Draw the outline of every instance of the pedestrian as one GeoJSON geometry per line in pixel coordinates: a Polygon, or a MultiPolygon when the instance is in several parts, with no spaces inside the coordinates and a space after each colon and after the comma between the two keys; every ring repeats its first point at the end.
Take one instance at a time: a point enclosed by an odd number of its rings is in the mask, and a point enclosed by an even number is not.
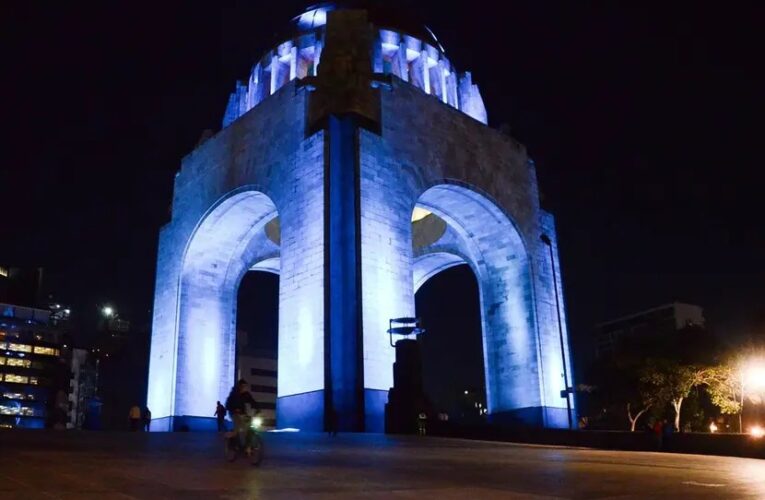
{"type": "Polygon", "coordinates": [[[129,427],[130,431],[138,431],[140,426],[141,416],[141,410],[139,406],[133,405],[129,411],[129,427]]]}
{"type": "Polygon", "coordinates": [[[672,437],[675,431],[674,423],[664,420],[662,427],[662,447],[665,447],[672,442],[672,437]]]}
{"type": "Polygon", "coordinates": [[[225,422],[226,408],[222,405],[220,401],[217,401],[216,405],[216,409],[214,414],[217,420],[217,426],[218,432],[225,432],[225,422]]]}
{"type": "Polygon", "coordinates": [[[427,415],[424,411],[421,411],[418,416],[418,425],[419,435],[423,436],[426,435],[426,431],[427,415]]]}
{"type": "Polygon", "coordinates": [[[663,423],[661,419],[656,419],[653,428],[653,432],[657,443],[657,447],[660,451],[662,449],[663,423]]]}
{"type": "Polygon", "coordinates": [[[143,414],[142,413],[143,425],[143,430],[146,432],[150,432],[151,416],[151,412],[149,408],[148,407],[144,407],[143,414]]]}

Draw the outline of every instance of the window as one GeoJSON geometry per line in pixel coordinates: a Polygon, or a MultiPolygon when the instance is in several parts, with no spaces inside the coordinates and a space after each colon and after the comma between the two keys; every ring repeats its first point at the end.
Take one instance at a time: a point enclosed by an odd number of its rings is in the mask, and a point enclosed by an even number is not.
{"type": "Polygon", "coordinates": [[[277,371],[275,370],[252,368],[251,371],[251,375],[254,376],[277,377],[277,371]]]}
{"type": "Polygon", "coordinates": [[[251,385],[251,389],[253,392],[268,393],[277,393],[277,388],[272,386],[254,385],[255,384],[251,385]]]}
{"type": "Polygon", "coordinates": [[[10,343],[9,342],[7,349],[11,351],[30,353],[32,352],[32,346],[24,344],[10,343]]]}
{"type": "Polygon", "coordinates": [[[3,350],[7,349],[7,343],[5,342],[0,342],[0,350],[3,350]]]}
{"type": "Polygon", "coordinates": [[[14,406],[8,406],[0,405],[0,415],[13,415],[34,416],[34,409],[29,407],[21,406],[21,407],[13,405],[14,406]]]}
{"type": "MultiPolygon", "coordinates": [[[[7,399],[24,400],[35,400],[34,395],[30,394],[26,394],[9,392],[4,392],[3,394],[2,392],[2,397],[7,399]]],[[[0,377],[2,376],[1,374],[0,377]]]]}
{"type": "Polygon", "coordinates": [[[0,357],[0,365],[5,365],[5,360],[7,359],[4,357],[0,357]]]}
{"type": "Polygon", "coordinates": [[[37,385],[38,383],[38,378],[36,377],[30,377],[29,379],[29,383],[33,385],[37,385]]]}
{"type": "Polygon", "coordinates": [[[8,358],[7,361],[7,365],[9,366],[20,367],[29,368],[31,365],[31,361],[29,360],[13,358],[8,358]]]}
{"type": "Polygon", "coordinates": [[[0,267],[0,276],[4,277],[8,277],[9,276],[9,272],[7,268],[3,267],[0,267]]]}
{"type": "Polygon", "coordinates": [[[12,374],[5,374],[4,379],[6,382],[15,383],[27,383],[29,382],[29,378],[25,376],[23,376],[12,374]]]}
{"type": "Polygon", "coordinates": [[[59,353],[58,349],[47,347],[35,346],[34,349],[34,354],[50,355],[57,356],[59,353]]]}

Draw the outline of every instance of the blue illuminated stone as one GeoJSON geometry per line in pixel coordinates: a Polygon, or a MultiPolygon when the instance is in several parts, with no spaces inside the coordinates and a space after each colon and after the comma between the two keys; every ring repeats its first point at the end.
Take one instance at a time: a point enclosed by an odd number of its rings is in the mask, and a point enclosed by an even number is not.
{"type": "Polygon", "coordinates": [[[560,392],[573,384],[564,309],[555,310],[563,301],[553,217],[540,207],[535,169],[524,147],[511,138],[486,126],[486,110],[469,73],[458,76],[441,49],[387,25],[383,31],[369,24],[366,11],[340,9],[304,18],[297,38],[279,45],[256,64],[247,84],[239,84],[227,106],[222,130],[185,157],[175,181],[172,219],[160,232],[147,404],[158,421],[154,429],[208,428],[215,401],[224,401],[234,381],[236,301],[239,282],[250,268],[280,274],[277,426],[321,431],[330,407],[336,411],[341,430],[382,431],[387,392],[392,385],[394,353],[387,331],[390,318],[415,316],[414,293],[428,279],[451,266],[468,263],[478,279],[482,317],[484,363],[489,415],[492,419],[558,427],[567,426],[567,402],[560,392]],[[430,218],[426,221],[411,221],[415,207],[430,218]],[[539,240],[542,233],[550,238],[551,248],[539,240]],[[432,224],[422,238],[414,231],[432,224]]]}

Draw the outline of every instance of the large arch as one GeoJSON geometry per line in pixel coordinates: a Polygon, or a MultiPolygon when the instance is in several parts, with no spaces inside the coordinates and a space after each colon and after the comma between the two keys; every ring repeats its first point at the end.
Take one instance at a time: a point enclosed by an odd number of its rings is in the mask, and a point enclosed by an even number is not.
{"type": "Polygon", "coordinates": [[[208,417],[210,401],[224,400],[234,381],[236,334],[236,301],[239,284],[245,273],[254,265],[274,258],[278,253],[278,246],[265,235],[264,226],[277,215],[276,206],[267,195],[253,189],[242,189],[223,197],[201,220],[189,241],[184,255],[180,274],[177,331],[178,349],[175,388],[176,392],[174,414],[186,417],[208,417]]]}
{"type": "Polygon", "coordinates": [[[490,416],[495,419],[533,420],[535,409],[540,406],[540,387],[537,359],[538,344],[535,332],[535,325],[531,265],[526,246],[513,221],[495,202],[475,188],[464,184],[442,183],[428,188],[417,199],[416,206],[431,213],[444,220],[448,228],[440,239],[428,245],[413,248],[413,284],[415,290],[439,272],[462,263],[470,265],[478,280],[481,308],[486,400],[490,416]]]}

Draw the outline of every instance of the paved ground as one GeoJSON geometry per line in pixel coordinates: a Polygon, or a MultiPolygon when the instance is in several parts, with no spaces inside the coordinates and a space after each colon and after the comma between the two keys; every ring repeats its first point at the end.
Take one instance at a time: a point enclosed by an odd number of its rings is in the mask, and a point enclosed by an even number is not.
{"type": "Polygon", "coordinates": [[[266,459],[259,469],[242,462],[224,463],[220,437],[210,434],[49,433],[0,431],[0,498],[38,499],[61,498],[116,499],[143,498],[327,498],[403,499],[562,498],[765,498],[765,460],[545,447],[429,438],[394,438],[377,435],[341,435],[334,439],[321,435],[295,434],[270,434],[266,436],[266,459]]]}

